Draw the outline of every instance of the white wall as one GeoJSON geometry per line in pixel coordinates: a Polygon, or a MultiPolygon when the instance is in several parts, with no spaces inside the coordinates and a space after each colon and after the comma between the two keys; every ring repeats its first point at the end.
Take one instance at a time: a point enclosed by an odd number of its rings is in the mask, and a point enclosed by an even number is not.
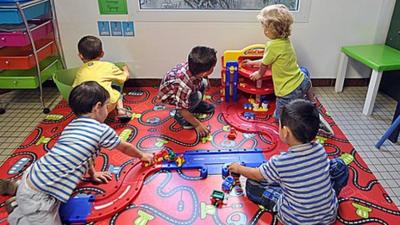
{"type": "MultiPolygon", "coordinates": [[[[175,22],[137,21],[135,9],[138,0],[128,0],[130,14],[126,16],[99,15],[97,0],[56,0],[56,8],[62,43],[68,67],[75,67],[81,64],[77,56],[77,42],[83,36],[89,34],[98,35],[97,20],[134,20],[136,36],[132,38],[116,37],[101,37],[105,52],[105,60],[128,62],[134,78],[161,78],[170,67],[185,60],[190,49],[196,45],[206,45],[216,48],[219,56],[227,49],[240,49],[250,44],[266,42],[261,27],[254,17],[254,22],[175,22]]],[[[312,78],[335,78],[338,62],[340,46],[358,44],[384,43],[386,36],[395,2],[395,0],[316,0],[312,1],[308,23],[294,23],[292,39],[298,56],[299,64],[309,68],[312,78]]],[[[356,62],[351,62],[348,72],[348,76],[353,78],[368,77],[370,71],[366,67],[356,62]]],[[[212,77],[215,78],[219,77],[219,65],[212,77]]]]}

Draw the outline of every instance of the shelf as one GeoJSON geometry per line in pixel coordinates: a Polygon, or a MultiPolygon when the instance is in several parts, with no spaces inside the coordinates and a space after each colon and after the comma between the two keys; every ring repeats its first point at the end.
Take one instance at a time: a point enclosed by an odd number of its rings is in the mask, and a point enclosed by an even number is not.
{"type": "MultiPolygon", "coordinates": [[[[23,70],[26,69],[30,69],[36,66],[36,63],[32,47],[31,45],[23,47],[6,47],[0,50],[0,69],[4,69],[8,70],[13,69],[19,69],[23,70]]],[[[44,39],[37,42],[36,45],[38,57],[40,61],[57,52],[57,46],[53,40],[48,40],[44,39]]]]}
{"type": "MultiPolygon", "coordinates": [[[[6,2],[0,1],[0,24],[19,24],[23,23],[23,19],[18,9],[15,1],[10,1],[6,2]]],[[[49,0],[33,0],[35,1],[30,1],[20,4],[21,8],[23,8],[24,13],[27,20],[31,20],[35,18],[40,17],[51,11],[50,8],[49,0]]]]}
{"type": "MultiPolygon", "coordinates": [[[[30,45],[30,40],[25,25],[21,24],[22,25],[0,25],[0,46],[16,47],[20,47],[30,45]]],[[[29,30],[30,28],[33,39],[35,42],[41,39],[50,39],[53,35],[53,26],[50,20],[46,21],[37,20],[33,21],[29,21],[29,30]]]]}
{"type": "Polygon", "coordinates": [[[272,94],[274,93],[272,81],[263,81],[262,87],[260,88],[256,88],[255,83],[255,81],[253,81],[245,79],[241,78],[243,79],[239,79],[239,83],[237,87],[240,90],[246,93],[258,95],[265,95],[272,94]]]}
{"type": "MultiPolygon", "coordinates": [[[[55,14],[54,0],[0,0],[0,89],[39,89],[39,97],[43,109],[43,113],[48,113],[51,111],[46,106],[44,99],[42,83],[51,78],[56,71],[65,67],[63,56],[59,42],[60,41],[55,14]]],[[[4,113],[6,107],[11,101],[4,103],[0,101],[0,111],[4,113]]]]}
{"type": "MultiPolygon", "coordinates": [[[[29,70],[6,70],[0,72],[0,89],[30,89],[39,87],[39,83],[37,75],[37,70],[38,69],[34,68],[29,70]]],[[[58,58],[53,56],[45,59],[40,63],[41,75],[41,79],[42,83],[47,80],[58,70],[62,68],[62,66],[58,58]]]]}

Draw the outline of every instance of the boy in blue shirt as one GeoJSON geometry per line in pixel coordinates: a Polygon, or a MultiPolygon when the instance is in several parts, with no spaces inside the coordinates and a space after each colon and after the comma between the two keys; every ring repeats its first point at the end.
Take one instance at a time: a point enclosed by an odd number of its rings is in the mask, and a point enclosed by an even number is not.
{"type": "Polygon", "coordinates": [[[280,117],[279,134],[281,140],[289,146],[288,151],[274,156],[268,161],[264,163],[258,168],[253,168],[242,166],[238,163],[234,163],[229,166],[230,172],[240,174],[248,178],[246,184],[246,193],[249,199],[254,202],[261,205],[277,214],[279,220],[284,224],[330,224],[335,221],[338,207],[338,202],[337,197],[341,189],[347,184],[348,174],[348,168],[340,158],[329,160],[327,155],[322,145],[313,141],[317,134],[319,127],[319,113],[314,104],[308,101],[297,99],[283,106],[280,117]]]}
{"type": "Polygon", "coordinates": [[[125,154],[139,159],[145,162],[151,163],[153,158],[152,154],[144,153],[140,151],[133,145],[120,139],[112,128],[103,123],[108,114],[107,107],[110,96],[106,89],[94,81],[87,81],[75,87],[72,91],[69,97],[69,104],[73,111],[78,117],[69,123],[64,130],[54,146],[50,151],[29,167],[23,176],[16,195],[17,206],[8,218],[9,225],[61,225],[61,222],[58,210],[61,202],[65,203],[70,198],[73,191],[80,181],[83,175],[88,174],[94,182],[107,182],[113,178],[109,172],[96,172],[93,164],[95,159],[100,153],[100,148],[117,149],[125,154]]]}

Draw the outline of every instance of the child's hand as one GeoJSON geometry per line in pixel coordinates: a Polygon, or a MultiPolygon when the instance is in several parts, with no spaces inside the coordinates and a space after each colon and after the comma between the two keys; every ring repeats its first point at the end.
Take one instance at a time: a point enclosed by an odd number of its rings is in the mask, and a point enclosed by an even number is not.
{"type": "Polygon", "coordinates": [[[248,59],[246,59],[242,61],[242,64],[245,65],[250,66],[254,66],[258,64],[259,64],[259,62],[248,59]]]}
{"type": "Polygon", "coordinates": [[[95,172],[92,176],[91,178],[92,182],[97,183],[107,183],[112,180],[112,174],[107,171],[103,171],[99,172],[95,172]]]}
{"type": "Polygon", "coordinates": [[[263,76],[258,72],[260,71],[256,71],[250,75],[250,79],[254,81],[259,79],[263,76]]]}
{"type": "Polygon", "coordinates": [[[205,137],[209,135],[210,131],[208,128],[201,123],[199,125],[195,127],[196,131],[199,133],[200,137],[205,137]]]}
{"type": "Polygon", "coordinates": [[[145,153],[143,153],[141,158],[140,159],[141,161],[146,162],[150,164],[152,164],[154,160],[153,158],[154,156],[153,154],[145,153]]]}
{"type": "Polygon", "coordinates": [[[254,60],[246,59],[242,61],[242,65],[244,66],[253,67],[259,67],[260,65],[260,61],[258,60],[254,60]]]}
{"type": "Polygon", "coordinates": [[[232,173],[240,174],[240,169],[241,165],[238,163],[237,162],[230,164],[228,167],[229,171],[232,173]]]}

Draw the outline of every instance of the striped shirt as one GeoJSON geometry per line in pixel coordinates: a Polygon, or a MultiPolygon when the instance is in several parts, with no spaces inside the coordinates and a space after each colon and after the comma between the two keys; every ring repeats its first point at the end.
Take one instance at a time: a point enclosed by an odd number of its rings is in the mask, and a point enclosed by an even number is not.
{"type": "Polygon", "coordinates": [[[281,186],[283,193],[281,197],[276,204],[278,215],[283,224],[329,224],[335,221],[336,214],[338,206],[338,202],[332,186],[329,170],[330,164],[326,153],[323,147],[319,144],[314,142],[290,147],[288,151],[272,157],[268,162],[261,165],[259,169],[266,182],[270,183],[275,182],[281,186]]]}
{"type": "Polygon", "coordinates": [[[202,77],[190,76],[187,74],[188,70],[188,65],[189,64],[185,63],[177,65],[168,72],[163,79],[160,86],[158,95],[161,100],[161,102],[169,104],[174,106],[178,109],[189,109],[189,98],[192,92],[196,92],[201,88],[202,77]]]}
{"type": "Polygon", "coordinates": [[[74,189],[81,180],[82,176],[86,173],[89,167],[89,162],[94,160],[100,154],[100,147],[111,149],[117,146],[121,142],[115,131],[107,125],[90,118],[84,117],[79,117],[68,124],[51,150],[37,161],[31,166],[28,175],[31,182],[35,188],[54,197],[62,202],[66,202],[70,197],[74,189]]]}

